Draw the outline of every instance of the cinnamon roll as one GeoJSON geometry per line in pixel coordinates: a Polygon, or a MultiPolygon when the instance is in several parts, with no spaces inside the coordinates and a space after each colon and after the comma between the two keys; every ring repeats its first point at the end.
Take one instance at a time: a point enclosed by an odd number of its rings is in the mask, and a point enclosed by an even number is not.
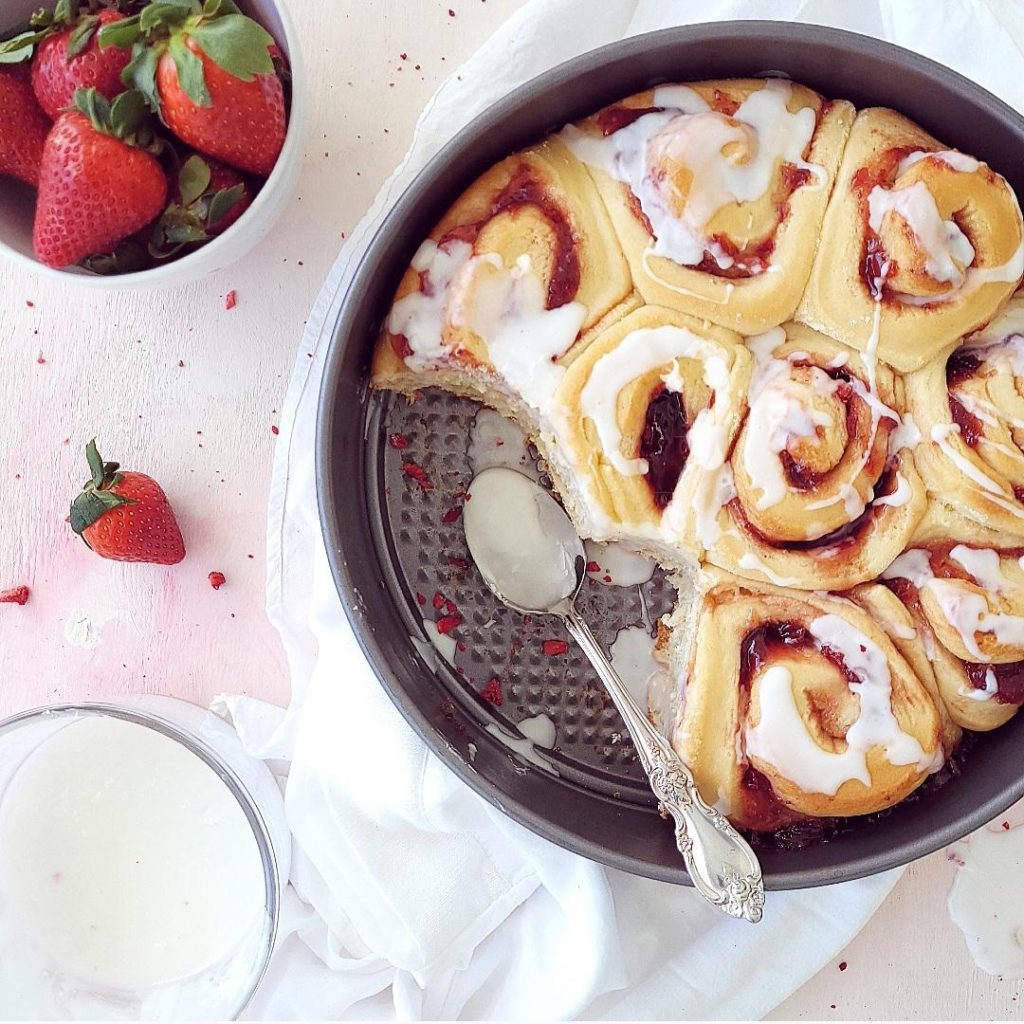
{"type": "Polygon", "coordinates": [[[804,290],[825,208],[855,110],[848,102],[826,100],[809,89],[788,81],[754,79],[702,82],[689,85],[663,85],[625,99],[562,131],[561,137],[592,170],[630,264],[634,282],[645,301],[671,307],[744,333],[758,333],[791,318],[804,290]]]}
{"type": "Polygon", "coordinates": [[[375,352],[372,371],[374,385],[409,391],[432,383],[488,400],[528,421],[535,420],[551,395],[580,339],[602,321],[636,305],[626,262],[590,176],[563,144],[553,137],[496,165],[467,189],[418,250],[399,287],[375,352]]]}
{"type": "Polygon", "coordinates": [[[948,507],[937,503],[931,507],[910,548],[882,573],[882,581],[899,599],[911,614],[934,671],[939,691],[952,719],[960,726],[976,731],[990,730],[1004,724],[1024,701],[1024,542],[1010,543],[996,535],[980,535],[975,525],[948,507]]]}
{"type": "Polygon", "coordinates": [[[909,449],[917,434],[910,422],[904,423],[901,380],[885,367],[871,368],[855,351],[802,325],[790,324],[748,341],[756,356],[746,415],[727,463],[701,494],[706,501],[697,508],[697,535],[712,563],[748,578],[801,589],[845,589],[875,578],[906,546],[925,510],[926,494],[909,449]]]}
{"type": "Polygon", "coordinates": [[[1018,293],[1000,316],[985,329],[967,338],[960,349],[906,377],[907,404],[923,437],[915,456],[928,489],[963,515],[983,526],[1024,539],[1024,354],[1024,293],[1018,293]]]}
{"type": "MultiPolygon", "coordinates": [[[[680,698],[671,737],[675,749],[692,770],[702,797],[721,808],[737,825],[754,830],[774,830],[803,818],[865,815],[881,810],[903,799],[944,763],[941,722],[931,695],[886,634],[861,607],[846,599],[753,584],[715,571],[706,575],[692,613],[696,639],[675,652],[680,698]]],[[[673,630],[689,628],[689,616],[682,612],[673,619],[673,630]]]]}
{"type": "Polygon", "coordinates": [[[890,109],[872,108],[860,112],[852,128],[822,228],[820,246],[796,319],[905,371],[915,370],[950,349],[960,337],[984,325],[1010,297],[1024,272],[1024,226],[1018,201],[1005,179],[983,163],[963,153],[947,149],[911,121],[890,109]]]}
{"type": "Polygon", "coordinates": [[[569,508],[581,530],[595,539],[631,539],[658,553],[667,564],[680,565],[692,543],[694,502],[706,474],[720,469],[741,418],[752,360],[739,335],[668,309],[645,305],[599,334],[570,366],[549,408],[552,435],[545,446],[569,508]]]}

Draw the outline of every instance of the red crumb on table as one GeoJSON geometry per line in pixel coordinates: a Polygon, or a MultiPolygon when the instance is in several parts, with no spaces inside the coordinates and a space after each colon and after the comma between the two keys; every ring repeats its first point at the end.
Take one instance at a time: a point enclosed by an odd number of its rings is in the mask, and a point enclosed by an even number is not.
{"type": "Polygon", "coordinates": [[[453,506],[444,513],[441,520],[442,524],[450,524],[456,521],[462,514],[462,506],[453,506]]]}
{"type": "Polygon", "coordinates": [[[500,682],[497,678],[492,678],[486,685],[479,695],[481,699],[499,707],[503,705],[503,695],[500,682]]]}
{"type": "Polygon", "coordinates": [[[415,596],[418,604],[422,607],[426,605],[426,597],[421,593],[417,592],[415,596]]]}
{"type": "Polygon", "coordinates": [[[841,961],[838,965],[838,969],[842,972],[846,970],[848,965],[846,961],[841,961]]]}
{"type": "Polygon", "coordinates": [[[558,640],[544,640],[542,646],[543,653],[547,656],[557,656],[565,654],[568,650],[569,646],[566,641],[558,640]]]}
{"type": "Polygon", "coordinates": [[[1003,821],[1001,824],[1002,829],[1008,831],[1011,829],[1010,823],[1007,821],[1003,821]]]}
{"type": "Polygon", "coordinates": [[[458,613],[458,608],[456,604],[451,600],[446,598],[444,603],[445,605],[445,609],[448,614],[454,614],[458,613]]]}
{"type": "Polygon", "coordinates": [[[183,369],[185,365],[183,360],[179,359],[178,363],[178,367],[183,369]]]}
{"type": "Polygon", "coordinates": [[[601,571],[600,565],[595,561],[592,560],[587,563],[586,568],[587,573],[597,573],[601,571]]]}
{"type": "Polygon", "coordinates": [[[432,601],[432,605],[435,610],[440,610],[444,605],[446,600],[443,594],[436,591],[432,601]]]}
{"type": "Polygon", "coordinates": [[[602,577],[604,582],[607,583],[612,583],[612,577],[607,574],[602,577]]]}
{"type": "Polygon", "coordinates": [[[409,441],[405,434],[395,432],[389,435],[389,444],[393,449],[400,450],[406,450],[409,446],[409,441]]]}
{"type": "Polygon", "coordinates": [[[37,364],[43,365],[47,362],[42,352],[40,352],[36,360],[37,364]]]}
{"type": "Polygon", "coordinates": [[[234,309],[237,304],[237,294],[236,290],[230,290],[225,297],[225,309],[229,311],[234,309]]]}
{"type": "Polygon", "coordinates": [[[453,18],[456,17],[456,13],[453,9],[449,8],[448,11],[448,15],[453,18]]]}
{"type": "Polygon", "coordinates": [[[443,617],[436,622],[437,632],[441,635],[446,635],[450,633],[462,623],[462,617],[458,614],[451,614],[443,617]]]}
{"type": "Polygon", "coordinates": [[[226,577],[221,571],[213,571],[208,574],[208,579],[212,588],[215,590],[219,590],[226,582],[226,577]]]}
{"type": "Polygon", "coordinates": [[[30,593],[30,587],[23,585],[6,590],[0,592],[0,603],[5,603],[16,604],[23,606],[27,603],[30,593]]]}
{"type": "Polygon", "coordinates": [[[425,470],[417,464],[412,462],[403,463],[402,470],[404,475],[416,481],[423,490],[432,490],[434,486],[427,475],[425,470]]]}
{"type": "Polygon", "coordinates": [[[402,61],[406,61],[408,58],[408,54],[405,52],[403,52],[399,54],[399,56],[402,61]]]}
{"type": "Polygon", "coordinates": [[[26,300],[26,306],[29,308],[34,308],[35,304],[32,300],[26,300]]]}
{"type": "Polygon", "coordinates": [[[458,570],[464,570],[469,568],[469,562],[465,559],[458,557],[450,557],[447,561],[448,565],[458,570]]]}
{"type": "Polygon", "coordinates": [[[279,427],[275,424],[271,424],[271,431],[273,435],[278,436],[280,432],[279,427]]]}

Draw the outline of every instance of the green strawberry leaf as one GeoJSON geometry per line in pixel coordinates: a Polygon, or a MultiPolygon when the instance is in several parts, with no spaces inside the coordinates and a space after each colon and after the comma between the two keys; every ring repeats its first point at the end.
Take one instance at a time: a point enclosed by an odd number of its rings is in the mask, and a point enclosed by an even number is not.
{"type": "Polygon", "coordinates": [[[212,107],[212,101],[206,85],[202,61],[198,56],[189,49],[183,36],[173,36],[169,45],[169,52],[174,61],[181,87],[192,102],[199,107],[212,107]]]}
{"type": "Polygon", "coordinates": [[[109,109],[109,117],[112,134],[116,137],[123,140],[134,139],[143,123],[147,110],[146,99],[140,91],[132,89],[119,94],[114,100],[109,109]]]}
{"type": "Polygon", "coordinates": [[[78,88],[75,93],[72,107],[87,116],[95,129],[106,134],[113,134],[111,124],[111,110],[109,101],[96,88],[78,88]]]}
{"type": "Polygon", "coordinates": [[[231,14],[238,14],[242,13],[233,0],[206,0],[203,9],[203,14],[204,18],[214,18],[220,16],[231,14]]]}
{"type": "Polygon", "coordinates": [[[244,198],[246,189],[244,183],[240,183],[234,186],[218,190],[211,199],[206,219],[209,226],[214,227],[230,214],[237,204],[244,198]]]}
{"type": "Polygon", "coordinates": [[[208,57],[228,74],[247,82],[252,80],[255,75],[274,73],[274,65],[268,49],[274,44],[274,39],[261,25],[244,15],[230,14],[202,24],[190,29],[190,34],[200,45],[208,57]]]}
{"type": "Polygon", "coordinates": [[[182,166],[178,175],[178,184],[181,201],[181,205],[188,207],[198,200],[209,187],[211,178],[211,171],[209,165],[199,155],[192,155],[182,166]]]}
{"type": "Polygon", "coordinates": [[[79,0],[58,0],[53,12],[53,21],[65,24],[71,24],[77,21],[79,14],[80,5],[79,0]]]}
{"type": "Polygon", "coordinates": [[[70,511],[70,524],[73,531],[81,536],[86,529],[111,510],[121,506],[136,503],[131,499],[124,498],[109,490],[94,489],[91,484],[73,500],[70,511]]]}
{"type": "Polygon", "coordinates": [[[182,24],[187,18],[200,12],[199,4],[191,0],[155,0],[142,10],[140,17],[140,25],[143,32],[149,32],[158,27],[173,27],[182,24]]]}
{"type": "Polygon", "coordinates": [[[100,23],[99,16],[89,15],[81,19],[68,38],[66,58],[68,62],[87,48],[93,38],[100,23]]]}
{"type": "Polygon", "coordinates": [[[105,467],[102,459],[98,452],[95,437],[86,444],[86,456],[91,475],[91,481],[94,486],[99,488],[103,486],[105,477],[105,467]]]}
{"type": "Polygon", "coordinates": [[[12,64],[21,63],[31,58],[36,44],[45,38],[50,33],[46,30],[37,32],[24,32],[0,44],[0,64],[12,64]]]}
{"type": "Polygon", "coordinates": [[[48,28],[54,25],[54,15],[50,12],[43,8],[38,8],[29,19],[29,23],[32,28],[48,28]]]}
{"type": "Polygon", "coordinates": [[[138,90],[145,98],[151,110],[162,118],[162,109],[156,81],[156,76],[159,57],[157,51],[141,42],[136,42],[132,48],[132,58],[122,73],[122,80],[126,86],[138,90]]]}
{"type": "Polygon", "coordinates": [[[131,49],[140,39],[142,35],[139,16],[138,15],[104,25],[100,30],[98,36],[100,49],[104,50],[113,47],[125,49],[131,49]]]}
{"type": "Polygon", "coordinates": [[[184,223],[167,225],[164,229],[167,240],[171,243],[181,245],[204,241],[207,237],[207,233],[201,225],[184,223]]]}

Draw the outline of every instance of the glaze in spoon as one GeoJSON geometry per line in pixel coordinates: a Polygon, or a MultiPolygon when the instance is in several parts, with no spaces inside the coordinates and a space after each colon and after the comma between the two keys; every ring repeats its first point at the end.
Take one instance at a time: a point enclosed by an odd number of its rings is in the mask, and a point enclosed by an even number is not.
{"type": "Polygon", "coordinates": [[[764,887],[760,865],[751,847],[720,812],[709,806],[698,793],[690,771],[650,723],[644,710],[637,704],[574,605],[586,574],[584,548],[571,522],[553,497],[527,477],[511,469],[493,468],[480,473],[471,483],[463,514],[468,547],[488,587],[505,603],[523,614],[549,614],[559,617],[591,662],[627,726],[660,808],[674,818],[676,843],[694,885],[704,898],[730,915],[756,923],[762,917],[764,887]]]}

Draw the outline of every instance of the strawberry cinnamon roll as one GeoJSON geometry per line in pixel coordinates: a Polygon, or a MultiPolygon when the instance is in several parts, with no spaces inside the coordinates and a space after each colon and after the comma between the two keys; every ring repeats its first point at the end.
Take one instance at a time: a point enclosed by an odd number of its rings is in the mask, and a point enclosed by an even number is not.
{"type": "Polygon", "coordinates": [[[947,358],[938,360],[906,378],[907,404],[924,438],[917,452],[917,461],[928,489],[940,499],[977,524],[1024,539],[1024,363],[1024,294],[1019,294],[987,328],[971,336],[947,358]]]}
{"type": "Polygon", "coordinates": [[[537,422],[581,339],[605,318],[611,320],[636,304],[626,263],[589,174],[561,142],[552,138],[501,162],[476,181],[457,201],[418,250],[399,287],[374,355],[373,384],[409,392],[432,383],[488,401],[529,424],[537,422]]]}
{"type": "Polygon", "coordinates": [[[712,563],[748,578],[801,589],[845,589],[875,578],[905,547],[925,509],[926,495],[910,451],[918,436],[911,421],[904,420],[901,381],[885,367],[870,368],[856,352],[805,327],[793,323],[748,341],[756,356],[745,419],[718,479],[705,487],[697,513],[697,536],[712,563]]]}
{"type": "Polygon", "coordinates": [[[1024,701],[1024,542],[1010,543],[998,534],[982,530],[950,508],[937,503],[930,508],[911,546],[882,573],[882,582],[908,609],[934,670],[939,691],[952,719],[960,726],[977,731],[992,730],[1009,720],[1024,701]]]}
{"type": "Polygon", "coordinates": [[[647,302],[671,307],[745,333],[758,333],[792,317],[807,280],[821,223],[854,112],[849,102],[828,102],[807,88],[787,81],[754,79],[701,82],[690,85],[663,85],[628,98],[563,131],[560,136],[591,170],[608,207],[639,292],[647,302]]]}
{"type": "Polygon", "coordinates": [[[671,622],[674,674],[678,682],[677,705],[671,728],[673,747],[691,768],[702,796],[725,812],[736,825],[769,832],[805,818],[861,816],[892,806],[918,787],[944,760],[942,725],[931,694],[884,631],[853,601],[821,594],[796,593],[711,571],[702,577],[693,609],[676,613],[671,622]]]}
{"type": "Polygon", "coordinates": [[[970,155],[947,149],[911,121],[890,109],[872,108],[860,112],[851,131],[823,226],[818,251],[797,319],[907,372],[948,351],[961,337],[987,323],[1010,296],[1024,274],[1024,226],[1016,196],[1004,178],[970,155]]]}
{"type": "Polygon", "coordinates": [[[645,305],[601,333],[572,364],[556,392],[550,411],[552,435],[545,447],[567,505],[584,534],[601,540],[630,539],[672,565],[695,564],[692,548],[694,502],[707,473],[720,469],[742,416],[752,360],[739,335],[668,309],[645,305]]]}

